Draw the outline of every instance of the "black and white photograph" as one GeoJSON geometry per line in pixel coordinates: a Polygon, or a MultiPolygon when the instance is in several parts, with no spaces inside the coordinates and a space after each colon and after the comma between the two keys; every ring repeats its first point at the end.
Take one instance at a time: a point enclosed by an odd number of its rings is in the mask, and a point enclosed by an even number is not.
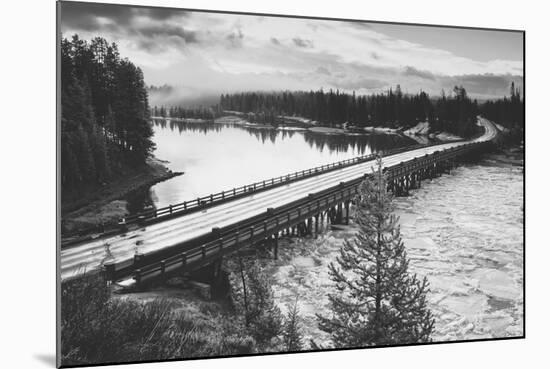
{"type": "MultiPolygon", "coordinates": [[[[259,363],[276,354],[357,349],[525,338],[525,31],[521,29],[482,28],[369,20],[368,10],[353,19],[223,11],[180,8],[65,1],[57,1],[57,15],[57,310],[57,365],[65,367],[259,355],[259,363]]],[[[389,358],[395,348],[385,348],[389,358]]]]}

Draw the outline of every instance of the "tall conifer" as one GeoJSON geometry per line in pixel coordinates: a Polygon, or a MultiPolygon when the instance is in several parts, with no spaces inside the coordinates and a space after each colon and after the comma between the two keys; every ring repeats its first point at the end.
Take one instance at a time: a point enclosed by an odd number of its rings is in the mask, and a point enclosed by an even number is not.
{"type": "Polygon", "coordinates": [[[356,200],[357,205],[356,218],[359,230],[355,237],[345,242],[335,264],[329,264],[329,274],[335,285],[335,293],[328,295],[331,312],[328,316],[318,315],[320,329],[330,334],[335,347],[356,347],[424,342],[428,342],[435,322],[425,300],[428,286],[426,278],[421,280],[407,271],[409,263],[401,237],[396,216],[391,213],[393,209],[391,196],[387,192],[387,186],[380,158],[373,176],[363,182],[356,200]]]}

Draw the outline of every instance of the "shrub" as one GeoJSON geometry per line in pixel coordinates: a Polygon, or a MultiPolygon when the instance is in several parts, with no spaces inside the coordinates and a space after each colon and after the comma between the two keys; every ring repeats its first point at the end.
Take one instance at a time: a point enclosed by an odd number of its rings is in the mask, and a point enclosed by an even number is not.
{"type": "Polygon", "coordinates": [[[88,276],[62,284],[61,325],[62,365],[78,365],[94,363],[111,363],[148,360],[158,360],[253,353],[257,351],[256,342],[253,337],[247,335],[236,320],[212,309],[208,312],[197,315],[175,310],[174,303],[164,299],[156,299],[150,302],[139,302],[126,299],[111,299],[109,287],[100,276],[88,276]]]}

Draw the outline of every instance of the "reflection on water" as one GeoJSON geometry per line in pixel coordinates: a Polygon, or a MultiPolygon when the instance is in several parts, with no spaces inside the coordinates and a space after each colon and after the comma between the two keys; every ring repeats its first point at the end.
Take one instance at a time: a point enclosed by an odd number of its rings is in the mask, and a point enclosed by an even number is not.
{"type": "Polygon", "coordinates": [[[174,171],[184,172],[185,174],[157,184],[143,194],[138,194],[129,199],[128,211],[135,212],[141,210],[146,206],[162,207],[246,184],[329,163],[371,153],[414,144],[413,140],[399,135],[369,134],[320,133],[294,127],[277,128],[266,126],[251,126],[201,122],[197,123],[168,120],[154,120],[154,140],[157,147],[154,155],[169,162],[168,167],[174,171]]]}

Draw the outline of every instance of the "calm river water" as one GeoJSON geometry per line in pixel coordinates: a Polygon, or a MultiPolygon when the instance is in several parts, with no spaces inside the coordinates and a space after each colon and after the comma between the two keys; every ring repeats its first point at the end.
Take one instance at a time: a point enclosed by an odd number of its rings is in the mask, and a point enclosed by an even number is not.
{"type": "Polygon", "coordinates": [[[154,139],[157,147],[155,157],[167,161],[167,166],[173,171],[184,172],[184,174],[154,185],[148,192],[130,199],[129,210],[133,212],[141,210],[146,206],[162,207],[259,181],[305,169],[383,150],[415,144],[413,140],[399,135],[391,134],[340,134],[318,133],[296,128],[289,127],[282,129],[213,123],[187,123],[172,121],[157,121],[154,125],[154,139]]]}

